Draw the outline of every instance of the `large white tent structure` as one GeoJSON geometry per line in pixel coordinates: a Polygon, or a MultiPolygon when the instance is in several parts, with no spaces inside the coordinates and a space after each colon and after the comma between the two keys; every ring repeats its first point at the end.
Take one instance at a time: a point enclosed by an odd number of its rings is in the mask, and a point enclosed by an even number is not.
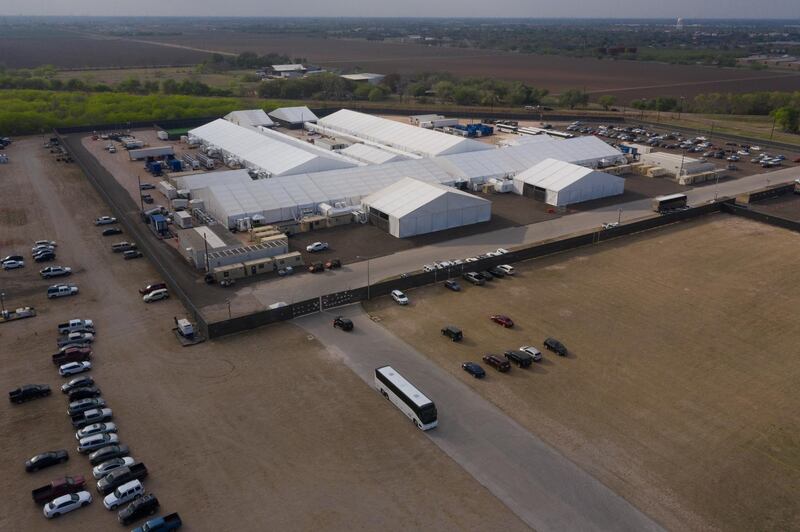
{"type": "Polygon", "coordinates": [[[255,128],[259,126],[264,127],[271,127],[275,125],[263,109],[255,109],[251,110],[244,110],[234,111],[226,115],[224,119],[239,126],[255,128]]]}
{"type": "Polygon", "coordinates": [[[357,143],[351,145],[344,149],[340,150],[341,154],[356,160],[369,164],[383,164],[403,160],[407,158],[397,153],[385,150],[369,145],[361,143],[357,143]]]}
{"type": "Polygon", "coordinates": [[[489,221],[491,217],[491,202],[487,200],[448,186],[425,182],[410,178],[404,178],[363,199],[362,204],[369,215],[370,221],[398,238],[403,238],[489,221]]]}
{"type": "Polygon", "coordinates": [[[318,117],[306,106],[300,106],[296,107],[286,107],[275,109],[268,114],[270,118],[286,127],[293,128],[298,128],[303,126],[306,122],[315,123],[318,121],[318,117]]]}
{"type": "Polygon", "coordinates": [[[234,157],[250,168],[267,172],[272,176],[277,176],[320,171],[356,166],[344,158],[325,154],[318,150],[298,144],[286,142],[275,137],[276,133],[268,132],[269,130],[259,131],[237,125],[223,119],[218,119],[214,121],[189,131],[189,136],[198,139],[206,146],[212,146],[222,151],[225,155],[234,157]]]}
{"type": "Polygon", "coordinates": [[[513,177],[514,193],[539,199],[551,205],[559,207],[605,197],[622,194],[624,190],[624,179],[616,176],[581,166],[554,159],[547,159],[513,177]]]}
{"type": "Polygon", "coordinates": [[[450,154],[488,150],[492,150],[493,146],[473,140],[426,129],[415,127],[409,124],[345,109],[343,109],[320,119],[317,123],[323,128],[426,157],[432,157],[450,154]]]}

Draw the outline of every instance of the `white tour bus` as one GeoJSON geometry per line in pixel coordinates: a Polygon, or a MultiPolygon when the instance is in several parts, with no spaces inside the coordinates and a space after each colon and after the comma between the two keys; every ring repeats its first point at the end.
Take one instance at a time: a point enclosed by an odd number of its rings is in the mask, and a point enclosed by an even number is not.
{"type": "Polygon", "coordinates": [[[428,430],[437,426],[437,412],[435,404],[390,366],[383,366],[375,370],[375,381],[376,389],[414,422],[416,426],[422,430],[428,430]]]}

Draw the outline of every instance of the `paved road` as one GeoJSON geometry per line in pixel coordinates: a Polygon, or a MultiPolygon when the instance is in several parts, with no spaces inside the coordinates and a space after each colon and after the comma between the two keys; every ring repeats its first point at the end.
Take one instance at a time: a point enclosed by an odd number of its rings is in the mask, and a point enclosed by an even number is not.
{"type": "MultiPolygon", "coordinates": [[[[372,388],[374,367],[390,364],[406,376],[436,402],[439,413],[439,427],[425,434],[446,453],[485,486],[531,527],[541,532],[552,530],[590,531],[599,530],[632,531],[661,530],[660,526],[612,491],[530,433],[494,406],[411,347],[368,318],[359,305],[336,310],[352,318],[356,329],[348,334],[331,327],[331,314],[321,313],[299,319],[295,322],[314,335],[336,356],[341,359],[372,388]]],[[[402,415],[387,404],[386,415],[402,415]]],[[[376,391],[376,401],[382,400],[376,391]]],[[[409,422],[409,430],[415,430],[409,422]]]]}
{"type": "MultiPolygon", "coordinates": [[[[290,303],[307,299],[323,294],[341,291],[366,285],[368,273],[372,282],[420,269],[424,264],[439,260],[469,257],[502,247],[509,248],[536,243],[598,228],[602,223],[617,220],[618,210],[622,209],[622,223],[654,215],[651,209],[651,199],[644,199],[627,203],[609,206],[530,225],[503,229],[409,250],[371,260],[348,265],[340,270],[323,274],[296,276],[269,283],[262,283],[248,290],[266,306],[279,301],[290,303]]],[[[800,177],[800,170],[793,167],[768,173],[750,176],[694,189],[687,193],[690,204],[697,205],[761,188],[766,185],[788,182],[800,177]]]]}

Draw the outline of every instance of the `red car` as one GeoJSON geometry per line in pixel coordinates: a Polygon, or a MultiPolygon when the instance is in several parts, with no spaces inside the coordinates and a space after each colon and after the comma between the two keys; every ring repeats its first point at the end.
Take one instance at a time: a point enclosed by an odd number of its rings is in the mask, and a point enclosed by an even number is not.
{"type": "Polygon", "coordinates": [[[501,325],[506,328],[513,327],[513,323],[512,319],[507,316],[503,315],[493,315],[489,318],[496,323],[501,325]]]}

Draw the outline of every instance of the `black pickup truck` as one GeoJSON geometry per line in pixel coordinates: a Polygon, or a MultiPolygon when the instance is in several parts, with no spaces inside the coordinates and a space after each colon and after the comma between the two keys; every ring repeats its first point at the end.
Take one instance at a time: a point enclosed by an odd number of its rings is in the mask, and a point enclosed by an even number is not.
{"type": "Polygon", "coordinates": [[[142,480],[148,475],[148,471],[146,465],[141,463],[135,463],[129,466],[119,468],[108,474],[97,482],[97,491],[103,495],[107,495],[123,484],[135,480],[142,480]]]}
{"type": "Polygon", "coordinates": [[[51,394],[51,388],[47,385],[41,384],[27,384],[29,385],[24,385],[16,389],[9,392],[9,398],[12,403],[16,404],[20,404],[26,401],[47,396],[51,394]]]}

